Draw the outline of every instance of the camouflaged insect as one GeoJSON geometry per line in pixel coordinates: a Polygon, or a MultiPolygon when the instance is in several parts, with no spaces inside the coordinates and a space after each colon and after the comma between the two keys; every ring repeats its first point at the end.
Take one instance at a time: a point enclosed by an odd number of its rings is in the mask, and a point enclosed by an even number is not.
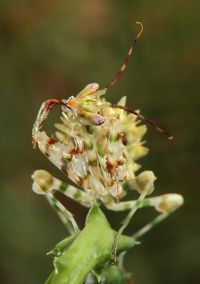
{"type": "Polygon", "coordinates": [[[119,79],[124,71],[135,45],[136,41],[142,33],[143,28],[141,23],[138,23],[141,29],[130,48],[121,68],[114,78],[105,88],[101,89],[97,83],[88,84],[76,97],[71,97],[68,99],[50,99],[43,103],[40,109],[32,131],[33,143],[34,147],[38,146],[43,154],[72,181],[73,185],[66,184],[54,177],[49,173],[43,170],[38,170],[33,173],[32,177],[34,181],[33,186],[33,190],[37,193],[45,195],[52,206],[57,212],[71,234],[80,230],[72,215],[53,194],[54,190],[60,191],[67,196],[77,201],[87,207],[91,207],[97,199],[109,209],[115,211],[130,210],[128,215],[123,224],[118,232],[114,246],[114,252],[116,252],[119,237],[127,225],[137,209],[148,206],[154,207],[157,211],[161,213],[157,218],[148,224],[134,235],[136,239],[148,231],[156,224],[163,220],[183,203],[183,199],[181,195],[175,194],[168,194],[151,198],[145,198],[154,191],[155,174],[151,171],[145,171],[136,176],[136,173],[139,168],[138,159],[147,154],[148,150],[144,145],[143,137],[146,132],[146,125],[138,125],[141,120],[153,127],[159,132],[163,133],[172,139],[171,135],[143,116],[138,112],[126,107],[126,99],[124,96],[116,105],[106,101],[105,96],[109,88],[113,86],[119,79]],[[56,130],[54,136],[48,136],[43,129],[44,123],[49,113],[55,105],[61,106],[62,111],[61,122],[55,124],[56,130]],[[126,194],[128,190],[136,190],[139,194],[138,200],[120,201],[126,194]]]}
{"type": "MultiPolygon", "coordinates": [[[[43,131],[38,131],[38,121],[41,125],[40,118],[35,125],[33,132],[33,138],[36,142],[39,148],[48,158],[53,163],[71,179],[76,184],[90,194],[94,199],[99,198],[104,202],[108,201],[112,196],[117,198],[124,194],[123,190],[123,186],[126,182],[135,178],[135,172],[140,166],[135,162],[149,151],[143,145],[142,138],[146,131],[146,126],[138,126],[135,118],[132,114],[128,114],[124,111],[120,109],[113,109],[110,103],[106,102],[102,95],[104,92],[98,90],[98,84],[89,84],[83,91],[78,94],[76,98],[72,97],[68,101],[62,100],[63,104],[62,123],[55,124],[58,130],[55,134],[55,138],[51,138],[43,131]],[[94,89],[96,86],[96,90],[92,94],[88,94],[88,90],[94,89]],[[74,108],[69,110],[72,104],[74,108]]],[[[42,107],[39,113],[39,119],[46,110],[47,101],[42,107]]],[[[124,105],[126,100],[125,96],[118,104],[124,105]]]]}

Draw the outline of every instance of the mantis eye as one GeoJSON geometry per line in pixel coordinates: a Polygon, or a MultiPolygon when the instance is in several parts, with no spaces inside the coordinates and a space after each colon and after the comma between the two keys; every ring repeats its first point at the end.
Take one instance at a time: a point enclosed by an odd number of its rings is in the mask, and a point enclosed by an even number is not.
{"type": "Polygon", "coordinates": [[[70,109],[74,109],[77,105],[76,100],[73,98],[71,98],[68,102],[67,104],[70,109]]]}
{"type": "Polygon", "coordinates": [[[72,96],[67,99],[68,100],[64,99],[62,101],[62,109],[64,112],[68,112],[75,108],[76,108],[77,104],[75,99],[74,96],[72,96]]]}

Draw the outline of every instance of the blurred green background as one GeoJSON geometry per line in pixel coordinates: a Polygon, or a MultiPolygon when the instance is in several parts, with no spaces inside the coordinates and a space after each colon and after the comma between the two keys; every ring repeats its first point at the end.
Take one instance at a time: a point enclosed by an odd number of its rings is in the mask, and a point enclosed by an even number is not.
{"type": "MultiPolygon", "coordinates": [[[[108,94],[107,99],[115,102],[123,95],[128,95],[128,105],[136,109],[141,109],[143,114],[149,116],[160,125],[171,130],[176,138],[171,142],[150,128],[145,138],[150,151],[149,155],[140,161],[143,169],[153,170],[157,176],[155,195],[170,192],[182,193],[185,198],[185,205],[160,226],[156,228],[142,239],[142,245],[132,250],[127,256],[126,268],[134,274],[134,283],[141,284],[178,284],[200,284],[200,225],[199,216],[200,212],[199,193],[199,146],[200,142],[199,123],[199,105],[200,44],[199,35],[200,19],[199,15],[200,5],[198,1],[174,0],[154,0],[150,1],[140,0],[87,0],[83,1],[41,0],[0,0],[0,91],[1,97],[0,112],[1,136],[0,225],[0,283],[27,284],[43,283],[52,268],[52,259],[46,256],[46,252],[57,242],[65,237],[65,230],[44,199],[32,192],[30,175],[36,169],[42,168],[49,170],[56,176],[66,179],[38,150],[34,151],[31,145],[31,134],[32,126],[41,103],[48,98],[66,98],[77,93],[88,83],[97,82],[103,87],[111,80],[119,67],[137,30],[136,21],[141,20],[144,25],[144,32],[137,45],[136,51],[123,77],[108,94]]],[[[128,231],[133,232],[151,217],[151,210],[145,209],[136,215],[128,231]]],[[[82,224],[86,215],[80,205],[69,204],[82,224]]],[[[114,228],[119,227],[118,213],[110,215],[114,228]]]]}

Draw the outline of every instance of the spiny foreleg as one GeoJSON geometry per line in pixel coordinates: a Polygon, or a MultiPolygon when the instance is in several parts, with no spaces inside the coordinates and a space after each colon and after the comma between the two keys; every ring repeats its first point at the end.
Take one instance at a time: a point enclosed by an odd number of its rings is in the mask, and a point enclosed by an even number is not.
{"type": "Polygon", "coordinates": [[[46,100],[48,101],[43,102],[38,113],[36,120],[33,127],[32,134],[32,141],[33,147],[36,147],[38,143],[38,137],[40,133],[40,131],[43,126],[45,120],[46,120],[49,113],[52,109],[54,106],[59,105],[66,105],[65,100],[52,99],[46,100]]]}

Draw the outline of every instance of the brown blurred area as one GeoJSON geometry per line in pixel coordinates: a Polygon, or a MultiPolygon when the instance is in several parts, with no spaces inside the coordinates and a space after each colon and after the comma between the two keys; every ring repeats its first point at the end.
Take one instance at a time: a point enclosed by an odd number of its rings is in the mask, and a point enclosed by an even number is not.
{"type": "MultiPolygon", "coordinates": [[[[0,191],[1,208],[0,221],[0,256],[0,283],[27,284],[44,283],[52,268],[52,259],[45,255],[56,243],[66,236],[64,228],[44,199],[32,192],[30,175],[36,169],[48,169],[52,174],[65,180],[65,176],[61,173],[37,150],[33,150],[31,144],[31,134],[32,126],[41,103],[48,98],[66,98],[77,93],[88,83],[97,82],[103,87],[111,80],[119,67],[137,30],[136,21],[141,20],[144,25],[144,32],[138,43],[133,57],[122,79],[110,91],[107,98],[115,103],[122,96],[127,95],[129,107],[140,109],[142,113],[172,131],[175,138],[171,142],[151,129],[147,132],[146,138],[150,153],[141,161],[142,169],[152,169],[157,176],[155,195],[170,192],[181,193],[185,199],[185,205],[161,225],[142,239],[142,244],[127,254],[126,269],[133,273],[135,283],[161,284],[200,284],[200,237],[199,168],[200,160],[199,106],[200,42],[199,35],[200,19],[199,14],[200,4],[196,1],[177,0],[173,1],[115,0],[58,1],[46,0],[27,1],[23,0],[0,0],[0,84],[1,168],[0,191]]],[[[127,232],[131,233],[151,218],[151,209],[145,209],[136,214],[127,232]]],[[[71,207],[82,225],[84,221],[85,212],[80,206],[73,203],[71,207]]],[[[119,228],[119,215],[106,212],[114,227],[119,228]]]]}

